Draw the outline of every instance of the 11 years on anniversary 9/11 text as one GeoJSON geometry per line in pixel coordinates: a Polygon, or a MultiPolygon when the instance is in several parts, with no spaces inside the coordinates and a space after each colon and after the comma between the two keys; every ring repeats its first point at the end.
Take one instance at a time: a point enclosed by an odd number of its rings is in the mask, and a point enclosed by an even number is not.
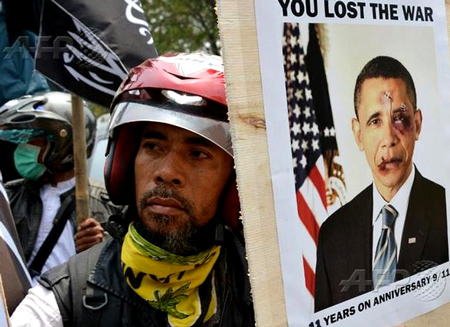
{"type": "MultiPolygon", "coordinates": [[[[328,326],[357,314],[358,312],[362,312],[376,306],[387,302],[398,297],[414,292],[425,291],[434,292],[433,296],[436,298],[443,292],[445,285],[445,279],[450,277],[450,272],[449,268],[446,268],[441,271],[435,272],[434,270],[429,274],[422,277],[415,281],[399,285],[395,288],[383,293],[376,294],[372,299],[368,299],[337,312],[336,312],[310,323],[307,327],[317,327],[328,326]],[[442,287],[440,288],[440,292],[436,293],[436,289],[432,289],[433,285],[439,282],[444,282],[442,287]]],[[[428,296],[428,302],[430,299],[428,296]]]]}

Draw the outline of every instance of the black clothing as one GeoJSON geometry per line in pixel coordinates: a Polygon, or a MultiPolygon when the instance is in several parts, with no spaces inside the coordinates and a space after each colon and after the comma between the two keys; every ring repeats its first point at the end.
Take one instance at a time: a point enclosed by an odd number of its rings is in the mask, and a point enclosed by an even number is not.
{"type": "MultiPolygon", "coordinates": [[[[24,253],[26,261],[28,261],[32,253],[37,237],[42,216],[43,206],[40,194],[40,190],[44,184],[39,182],[25,179],[21,179],[9,182],[5,185],[16,227],[24,253]]],[[[89,206],[91,216],[101,223],[105,223],[110,215],[115,214],[120,214],[125,208],[116,206],[110,202],[105,189],[97,185],[90,185],[89,206]]],[[[75,206],[75,187],[60,195],[61,205],[54,219],[55,222],[63,217],[67,217],[76,232],[77,228],[77,220],[75,206]]]]}
{"type": "MultiPolygon", "coordinates": [[[[121,245],[117,240],[111,239],[71,258],[67,263],[50,270],[41,277],[41,284],[45,287],[52,290],[55,294],[65,327],[103,326],[107,327],[122,326],[168,326],[167,319],[167,314],[156,310],[149,305],[128,286],[122,273],[121,262],[121,245]]],[[[248,273],[244,246],[235,234],[229,230],[225,230],[224,240],[220,256],[214,268],[216,272],[216,290],[218,298],[220,321],[212,326],[231,327],[249,327],[255,325],[248,273]]],[[[206,323],[202,326],[213,327],[206,323]]]]}

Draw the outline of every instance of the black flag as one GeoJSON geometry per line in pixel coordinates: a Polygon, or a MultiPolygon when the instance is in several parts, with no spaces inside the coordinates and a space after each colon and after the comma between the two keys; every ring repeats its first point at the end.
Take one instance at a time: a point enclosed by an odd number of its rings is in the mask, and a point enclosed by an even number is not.
{"type": "Polygon", "coordinates": [[[17,233],[12,215],[8,203],[5,198],[3,193],[0,190],[0,274],[3,280],[3,284],[8,310],[10,315],[25,296],[31,285],[31,281],[25,262],[20,242],[17,233]]]}
{"type": "Polygon", "coordinates": [[[157,56],[157,52],[153,43],[153,39],[139,0],[105,0],[101,1],[83,0],[45,0],[42,15],[39,41],[36,57],[36,68],[48,78],[65,89],[93,102],[108,107],[121,81],[126,77],[128,69],[135,66],[148,58],[157,56]]]}

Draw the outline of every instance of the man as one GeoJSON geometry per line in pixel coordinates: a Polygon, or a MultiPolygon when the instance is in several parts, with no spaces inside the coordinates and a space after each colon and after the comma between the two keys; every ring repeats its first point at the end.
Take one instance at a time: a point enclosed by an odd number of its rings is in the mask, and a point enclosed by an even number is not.
{"type": "Polygon", "coordinates": [[[116,326],[255,326],[244,248],[240,232],[235,232],[229,227],[238,225],[238,202],[228,121],[223,66],[220,58],[201,54],[183,55],[164,56],[146,61],[132,70],[117,93],[112,105],[108,156],[105,168],[105,181],[111,200],[117,204],[129,204],[124,240],[111,240],[80,254],[42,277],[42,284],[32,290],[12,316],[13,326],[26,326],[27,321],[33,321],[33,326],[44,326],[51,321],[52,326],[116,326]]]}
{"type": "Polygon", "coordinates": [[[320,230],[317,257],[315,311],[320,310],[401,279],[431,267],[448,261],[448,248],[445,191],[443,187],[423,177],[413,163],[414,144],[419,138],[422,125],[422,111],[416,107],[416,93],[413,79],[405,67],[397,60],[389,57],[379,56],[367,63],[357,78],[354,95],[354,101],[356,118],[352,119],[352,128],[356,142],[360,150],[364,152],[375,182],[364,190],[325,221],[320,230]]]}
{"type": "MultiPolygon", "coordinates": [[[[11,209],[24,253],[34,284],[41,273],[64,262],[73,255],[103,240],[103,229],[97,219],[89,218],[77,226],[75,202],[75,185],[72,134],[72,119],[71,94],[59,92],[48,92],[41,95],[23,97],[9,102],[0,108],[0,139],[18,144],[13,153],[15,168],[23,178],[6,184],[11,209]]],[[[89,108],[85,107],[87,152],[89,157],[95,138],[95,118],[89,108]]],[[[91,204],[96,210],[96,218],[105,221],[115,208],[103,201],[91,197],[91,204]]]]}

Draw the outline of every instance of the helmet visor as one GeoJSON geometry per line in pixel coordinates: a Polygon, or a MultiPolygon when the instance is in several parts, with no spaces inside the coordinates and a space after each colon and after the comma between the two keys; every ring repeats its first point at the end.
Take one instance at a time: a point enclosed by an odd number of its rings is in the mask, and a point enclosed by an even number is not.
{"type": "Polygon", "coordinates": [[[168,124],[184,129],[197,134],[217,145],[233,157],[233,152],[231,144],[231,138],[229,130],[229,123],[205,117],[198,116],[177,111],[176,106],[172,107],[165,104],[146,100],[145,103],[133,102],[121,102],[114,108],[108,129],[111,136],[113,129],[121,125],[133,122],[152,122],[168,124]]]}
{"type": "Polygon", "coordinates": [[[45,130],[39,129],[9,129],[7,130],[0,130],[0,140],[2,140],[18,144],[28,143],[33,139],[45,137],[47,140],[53,136],[46,134],[45,130]]]}

